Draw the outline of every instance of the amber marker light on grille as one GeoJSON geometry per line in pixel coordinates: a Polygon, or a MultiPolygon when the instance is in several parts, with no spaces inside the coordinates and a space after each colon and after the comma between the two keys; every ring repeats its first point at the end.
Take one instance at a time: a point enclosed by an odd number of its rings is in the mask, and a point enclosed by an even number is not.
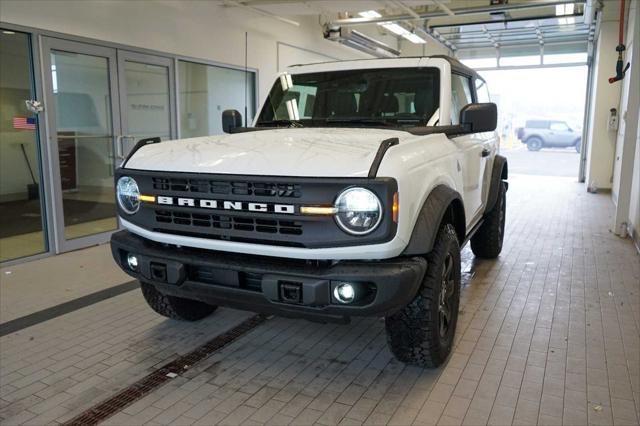
{"type": "Polygon", "coordinates": [[[155,203],[156,199],[156,197],[155,196],[145,195],[139,195],[138,198],[140,201],[150,203],[155,203]]]}
{"type": "Polygon", "coordinates": [[[326,207],[318,206],[302,206],[299,211],[303,214],[318,215],[333,215],[337,213],[337,208],[333,206],[324,206],[326,207]]]}
{"type": "Polygon", "coordinates": [[[398,193],[396,192],[393,197],[392,214],[393,221],[396,223],[398,222],[399,212],[399,204],[398,193]]]}

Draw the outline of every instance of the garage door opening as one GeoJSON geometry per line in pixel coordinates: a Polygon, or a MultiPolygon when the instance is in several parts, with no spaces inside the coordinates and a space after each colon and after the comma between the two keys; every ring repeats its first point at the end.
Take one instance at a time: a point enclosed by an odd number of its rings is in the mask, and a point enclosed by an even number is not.
{"type": "Polygon", "coordinates": [[[511,173],[519,174],[549,176],[578,177],[582,145],[583,125],[588,69],[586,65],[571,66],[499,69],[479,71],[488,83],[492,101],[498,105],[499,117],[497,129],[501,139],[501,151],[508,159],[511,173]]]}

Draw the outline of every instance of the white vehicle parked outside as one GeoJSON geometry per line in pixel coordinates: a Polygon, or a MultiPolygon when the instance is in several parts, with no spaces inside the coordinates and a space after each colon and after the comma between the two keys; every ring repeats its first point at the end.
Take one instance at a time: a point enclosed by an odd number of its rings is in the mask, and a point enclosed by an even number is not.
{"type": "Polygon", "coordinates": [[[113,235],[111,243],[114,258],[125,271],[140,280],[143,293],[150,306],[163,315],[182,320],[198,320],[210,314],[219,305],[321,321],[348,321],[351,316],[384,316],[390,349],[399,360],[421,366],[439,366],[450,352],[457,321],[460,286],[460,248],[469,241],[476,257],[495,258],[500,254],[504,233],[507,182],[507,159],[497,154],[496,105],[490,102],[486,83],[472,70],[444,55],[430,57],[344,61],[295,66],[278,76],[252,127],[241,127],[241,113],[229,109],[221,115],[226,134],[158,143],[158,138],[140,141],[116,174],[119,214],[124,230],[113,235]]]}

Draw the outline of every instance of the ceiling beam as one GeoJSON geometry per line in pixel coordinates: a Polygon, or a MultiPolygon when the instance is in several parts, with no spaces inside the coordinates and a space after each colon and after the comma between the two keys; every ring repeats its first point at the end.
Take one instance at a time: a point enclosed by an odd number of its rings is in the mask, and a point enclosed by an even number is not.
{"type": "Polygon", "coordinates": [[[432,0],[437,6],[440,9],[446,13],[450,16],[455,16],[455,12],[454,12],[448,7],[440,0],[432,0]]]}

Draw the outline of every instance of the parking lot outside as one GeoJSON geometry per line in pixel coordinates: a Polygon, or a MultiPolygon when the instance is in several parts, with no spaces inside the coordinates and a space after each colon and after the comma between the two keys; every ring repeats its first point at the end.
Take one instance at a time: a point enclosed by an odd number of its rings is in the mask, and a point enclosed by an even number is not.
{"type": "Polygon", "coordinates": [[[507,157],[509,166],[510,173],[538,176],[551,176],[572,177],[577,180],[580,156],[573,147],[567,148],[547,148],[534,152],[527,150],[526,145],[517,141],[511,145],[501,146],[501,154],[507,157]]]}

